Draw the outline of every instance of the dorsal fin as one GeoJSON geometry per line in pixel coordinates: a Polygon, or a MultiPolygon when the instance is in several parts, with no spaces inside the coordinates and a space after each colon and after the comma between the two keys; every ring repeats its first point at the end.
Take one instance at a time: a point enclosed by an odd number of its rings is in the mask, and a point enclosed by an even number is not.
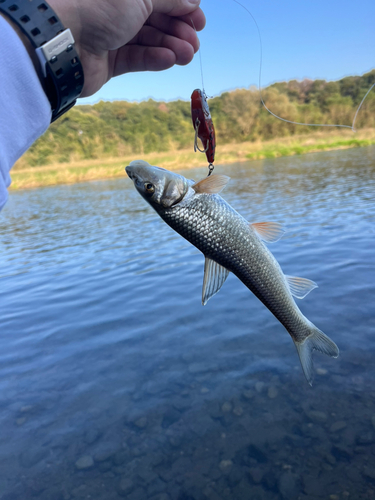
{"type": "Polygon", "coordinates": [[[213,174],[196,183],[192,187],[196,193],[200,193],[215,194],[219,193],[226,185],[230,179],[228,176],[223,175],[219,175],[213,174]]]}
{"type": "Polygon", "coordinates": [[[291,292],[293,296],[297,298],[302,299],[311,291],[319,286],[311,280],[304,278],[296,277],[285,275],[291,292]]]}
{"type": "Polygon", "coordinates": [[[285,231],[279,223],[275,222],[260,222],[258,223],[251,223],[250,225],[260,238],[266,242],[270,243],[278,241],[283,235],[285,231]]]}

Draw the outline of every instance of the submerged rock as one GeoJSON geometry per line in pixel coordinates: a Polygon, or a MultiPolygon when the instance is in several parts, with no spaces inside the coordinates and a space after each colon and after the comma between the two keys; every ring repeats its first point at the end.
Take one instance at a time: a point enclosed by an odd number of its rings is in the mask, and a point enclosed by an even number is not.
{"type": "Polygon", "coordinates": [[[108,461],[100,462],[98,465],[98,467],[101,473],[106,473],[112,469],[112,466],[111,461],[107,460],[108,461]]]}
{"type": "Polygon", "coordinates": [[[254,398],[255,396],[255,392],[253,390],[249,389],[245,390],[244,390],[242,394],[244,398],[244,399],[249,400],[254,398]]]}
{"type": "Polygon", "coordinates": [[[345,421],[338,421],[334,423],[333,423],[330,428],[330,432],[337,432],[347,427],[347,425],[345,421]]]}
{"type": "Polygon", "coordinates": [[[35,408],[35,406],[31,405],[26,405],[20,408],[20,410],[21,413],[28,413],[32,412],[35,408]]]}
{"type": "Polygon", "coordinates": [[[283,499],[287,500],[291,500],[295,499],[299,496],[300,490],[298,483],[298,479],[299,479],[297,475],[290,472],[286,472],[281,475],[278,481],[278,488],[281,495],[283,499]]]}
{"type": "Polygon", "coordinates": [[[149,498],[149,500],[171,500],[169,494],[165,493],[160,493],[156,495],[149,498]]]}
{"type": "Polygon", "coordinates": [[[81,470],[88,469],[94,466],[94,461],[91,455],[85,455],[81,457],[76,461],[75,465],[78,470],[81,470]]]}
{"type": "Polygon", "coordinates": [[[278,389],[274,386],[270,386],[268,390],[268,397],[271,399],[273,399],[277,397],[278,395],[278,389]]]}
{"type": "Polygon", "coordinates": [[[85,433],[84,438],[84,442],[87,444],[92,444],[98,440],[101,435],[100,431],[98,429],[92,428],[85,433]]]}
{"type": "Polygon", "coordinates": [[[374,436],[372,432],[370,431],[371,432],[363,433],[359,434],[356,439],[357,444],[362,445],[368,445],[373,443],[374,441],[374,436]]]}
{"type": "Polygon", "coordinates": [[[261,483],[262,480],[264,475],[264,472],[261,468],[257,467],[253,467],[249,469],[249,474],[252,480],[255,484],[257,484],[261,483]]]}
{"type": "Polygon", "coordinates": [[[139,418],[134,421],[134,425],[140,429],[143,429],[147,427],[148,423],[147,417],[144,416],[139,418]]]}
{"type": "Polygon", "coordinates": [[[134,485],[133,481],[130,478],[126,477],[121,478],[121,479],[117,489],[117,492],[120,496],[127,497],[130,492],[134,489],[134,485]]]}
{"type": "Polygon", "coordinates": [[[344,444],[338,443],[333,445],[332,450],[332,454],[336,457],[334,458],[339,459],[343,458],[346,459],[350,459],[353,455],[353,448],[344,444]]]}
{"type": "Polygon", "coordinates": [[[218,370],[218,366],[216,364],[212,364],[210,365],[205,362],[194,362],[190,364],[188,368],[188,372],[191,374],[199,374],[218,370]]]}
{"type": "Polygon", "coordinates": [[[104,446],[95,452],[94,457],[95,462],[103,462],[108,460],[112,458],[119,450],[119,445],[115,444],[117,445],[110,445],[104,446]]]}
{"type": "Polygon", "coordinates": [[[222,472],[222,473],[226,475],[229,474],[232,469],[233,465],[233,462],[230,460],[222,460],[219,464],[219,468],[222,472]]]}
{"type": "Polygon", "coordinates": [[[233,410],[233,414],[237,416],[238,416],[238,417],[243,415],[244,411],[242,407],[238,405],[239,406],[235,406],[233,410]]]}
{"type": "Polygon", "coordinates": [[[45,458],[48,452],[48,450],[44,448],[40,449],[35,449],[37,450],[31,449],[26,451],[21,455],[20,460],[22,466],[26,468],[29,468],[35,465],[45,458]]]}
{"type": "Polygon", "coordinates": [[[112,460],[114,465],[116,466],[120,466],[121,465],[128,459],[129,453],[125,450],[118,450],[113,456],[112,460]]]}
{"type": "Polygon", "coordinates": [[[321,423],[326,422],[328,418],[328,415],[324,412],[316,410],[310,410],[305,412],[308,418],[314,422],[321,423]]]}
{"type": "Polygon", "coordinates": [[[255,390],[259,393],[261,393],[263,390],[265,386],[265,383],[262,381],[257,381],[255,384],[255,390]]]}
{"type": "Polygon", "coordinates": [[[175,409],[171,407],[169,407],[166,411],[163,417],[162,423],[162,427],[164,428],[168,428],[169,427],[176,422],[181,418],[181,416],[180,412],[175,409]]]}
{"type": "Polygon", "coordinates": [[[363,475],[367,478],[373,480],[375,480],[375,467],[371,466],[366,466],[365,468],[364,466],[363,475]]]}
{"type": "Polygon", "coordinates": [[[214,419],[220,419],[222,416],[221,409],[219,403],[216,401],[208,401],[207,404],[207,412],[210,417],[214,419]]]}
{"type": "Polygon", "coordinates": [[[332,465],[335,465],[336,463],[336,459],[331,453],[327,453],[325,457],[328,463],[332,465]]]}
{"type": "Polygon", "coordinates": [[[222,412],[225,413],[229,413],[231,412],[233,407],[231,403],[227,401],[226,402],[225,401],[221,407],[222,412]]]}

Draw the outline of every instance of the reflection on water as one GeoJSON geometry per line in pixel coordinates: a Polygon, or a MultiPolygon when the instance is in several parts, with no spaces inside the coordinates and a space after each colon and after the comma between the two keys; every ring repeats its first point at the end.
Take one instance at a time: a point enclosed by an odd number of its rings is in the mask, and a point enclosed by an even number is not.
{"type": "MultiPolygon", "coordinates": [[[[315,355],[316,377],[313,389],[305,382],[291,338],[265,307],[232,275],[219,293],[203,308],[200,303],[204,259],[201,254],[165,225],[144,202],[127,179],[12,193],[10,202],[0,215],[0,343],[0,498],[10,500],[128,499],[135,500],[306,499],[373,499],[375,495],[375,433],[374,364],[375,338],[374,229],[375,147],[215,167],[233,179],[222,195],[249,221],[276,220],[286,225],[289,233],[271,249],[287,274],[306,276],[320,284],[300,305],[303,313],[336,342],[342,352],[337,360],[315,355]]],[[[197,179],[206,175],[206,168],[183,173],[197,179]]]]}

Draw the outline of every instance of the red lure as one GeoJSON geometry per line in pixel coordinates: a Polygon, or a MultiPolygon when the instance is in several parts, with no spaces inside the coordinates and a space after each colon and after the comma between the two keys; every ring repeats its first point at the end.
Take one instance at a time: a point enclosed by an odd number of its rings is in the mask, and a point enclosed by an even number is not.
{"type": "Polygon", "coordinates": [[[191,106],[192,120],[196,133],[194,149],[205,153],[208,161],[211,165],[214,161],[216,143],[214,127],[205,94],[201,90],[197,89],[193,91],[191,98],[191,106]],[[204,148],[203,152],[200,150],[197,144],[197,136],[201,140],[204,148]]]}

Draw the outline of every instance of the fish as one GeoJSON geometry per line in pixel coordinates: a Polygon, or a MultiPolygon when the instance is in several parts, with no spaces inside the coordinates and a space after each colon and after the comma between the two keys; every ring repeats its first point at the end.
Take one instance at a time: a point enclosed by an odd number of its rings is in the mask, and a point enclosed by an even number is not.
{"type": "Polygon", "coordinates": [[[211,165],[214,161],[215,157],[216,142],[215,131],[205,93],[199,89],[195,89],[191,96],[191,115],[194,128],[196,132],[194,146],[194,151],[198,150],[207,154],[206,155],[207,160],[211,165]],[[204,148],[203,152],[200,150],[197,144],[197,140],[198,136],[201,141],[204,148]]]}
{"type": "Polygon", "coordinates": [[[140,194],[169,226],[203,253],[205,258],[202,297],[203,305],[219,291],[231,272],[263,303],[285,328],[293,340],[296,347],[304,374],[309,384],[312,385],[314,372],[312,354],[314,350],[335,358],[339,356],[339,349],[333,341],[304,316],[296,304],[294,297],[302,299],[318,285],[309,279],[285,275],[277,261],[264,242],[270,243],[278,240],[285,232],[280,224],[275,222],[260,222],[250,223],[225,201],[219,194],[229,181],[229,177],[222,175],[211,175],[197,182],[187,179],[181,175],[150,164],[142,160],[134,160],[125,169],[127,174],[140,194]]]}

